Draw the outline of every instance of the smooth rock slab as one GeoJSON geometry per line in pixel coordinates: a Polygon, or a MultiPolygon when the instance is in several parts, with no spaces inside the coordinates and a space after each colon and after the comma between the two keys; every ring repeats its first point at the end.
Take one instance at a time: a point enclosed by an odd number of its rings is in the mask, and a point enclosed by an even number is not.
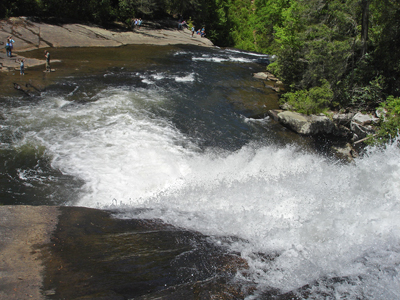
{"type": "Polygon", "coordinates": [[[335,127],[334,123],[329,118],[324,115],[306,115],[295,112],[287,111],[278,113],[278,121],[289,128],[296,132],[300,134],[307,135],[328,134],[332,133],[335,127]]]}
{"type": "Polygon", "coordinates": [[[244,299],[252,290],[251,286],[244,286],[231,281],[239,269],[247,269],[247,264],[240,256],[226,252],[226,250],[209,242],[207,237],[195,232],[180,229],[157,220],[117,219],[108,211],[77,207],[19,206],[0,206],[0,299],[22,300],[31,299],[151,299],[157,298],[178,300],[199,299],[244,299]]]}

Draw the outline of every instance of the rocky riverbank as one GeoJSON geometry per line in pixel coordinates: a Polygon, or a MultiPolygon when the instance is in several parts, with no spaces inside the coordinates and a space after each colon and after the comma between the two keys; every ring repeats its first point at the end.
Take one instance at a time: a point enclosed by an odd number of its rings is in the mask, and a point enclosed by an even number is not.
{"type": "MultiPolygon", "coordinates": [[[[82,24],[51,24],[45,23],[29,18],[23,17],[0,20],[0,42],[2,49],[0,53],[0,71],[9,71],[19,67],[19,60],[24,58],[17,53],[37,49],[71,47],[117,47],[125,45],[138,45],[142,44],[161,45],[173,45],[182,44],[195,45],[209,47],[214,46],[211,41],[198,35],[192,36],[190,30],[186,29],[178,30],[177,25],[178,23],[172,20],[155,22],[156,21],[145,21],[140,29],[131,30],[123,24],[115,24],[114,28],[110,29],[102,28],[94,25],[82,24]],[[6,40],[10,35],[15,40],[12,58],[6,57],[5,46],[6,40]]],[[[45,64],[45,60],[32,59],[28,58],[25,62],[26,68],[45,64]]]]}
{"type": "MultiPolygon", "coordinates": [[[[327,135],[343,139],[347,143],[342,147],[337,147],[333,150],[339,157],[349,161],[358,156],[355,145],[359,144],[366,140],[369,136],[376,133],[375,125],[380,122],[379,113],[371,114],[367,114],[355,111],[344,113],[335,112],[331,111],[326,114],[314,115],[307,115],[292,111],[290,107],[287,105],[281,105],[281,109],[268,110],[263,116],[267,115],[272,119],[293,131],[299,134],[308,136],[327,135]]],[[[259,72],[252,75],[256,78],[272,82],[271,88],[279,92],[282,84],[278,79],[268,72],[259,72]]]]}

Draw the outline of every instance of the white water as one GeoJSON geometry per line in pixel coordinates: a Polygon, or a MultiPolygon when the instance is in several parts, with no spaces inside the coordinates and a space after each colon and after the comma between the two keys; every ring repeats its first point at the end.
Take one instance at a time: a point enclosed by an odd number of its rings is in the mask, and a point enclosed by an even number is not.
{"type": "MultiPolygon", "coordinates": [[[[214,148],[200,149],[200,142],[178,130],[169,117],[177,113],[168,90],[164,90],[158,83],[173,82],[178,95],[184,87],[195,86],[192,93],[197,93],[199,88],[215,88],[212,83],[232,72],[214,74],[215,66],[238,64],[258,61],[258,54],[237,55],[237,50],[203,53],[180,51],[173,55],[179,58],[174,64],[191,55],[190,62],[208,65],[205,75],[185,65],[160,70],[132,73],[131,78],[137,78],[149,88],[106,88],[92,98],[95,102],[79,104],[68,101],[68,97],[85,90],[85,82],[74,85],[66,98],[49,95],[34,105],[14,107],[3,113],[11,129],[24,137],[14,146],[37,145],[44,147],[53,167],[68,175],[82,179],[85,183],[73,205],[103,208],[118,208],[120,218],[159,218],[168,223],[212,236],[217,243],[239,253],[248,263],[250,269],[236,274],[239,281],[257,283],[258,289],[252,298],[259,299],[263,291],[275,289],[285,292],[295,290],[309,284],[311,288],[302,297],[309,299],[400,299],[400,149],[394,144],[382,151],[372,148],[366,156],[349,165],[344,165],[315,154],[300,151],[294,146],[279,147],[251,142],[234,152],[214,148]],[[164,111],[164,118],[153,111],[164,111]]],[[[21,169],[18,173],[23,182],[49,182],[41,173],[21,169]]],[[[204,101],[207,113],[216,116],[214,100],[210,95],[215,91],[210,91],[195,101],[204,101]]],[[[177,105],[192,107],[186,100],[177,105]]],[[[111,72],[103,76],[111,78],[116,75],[111,72]]],[[[261,121],[267,126],[269,119],[261,121]]]]}
{"type": "Polygon", "coordinates": [[[238,274],[236,278],[257,283],[259,292],[273,288],[286,292],[319,281],[310,291],[309,299],[380,299],[400,299],[400,242],[400,150],[395,144],[383,151],[371,150],[364,158],[356,160],[355,164],[343,165],[320,156],[298,151],[293,145],[282,148],[249,144],[235,152],[215,150],[200,151],[194,142],[178,131],[170,121],[152,114],[148,108],[153,105],[164,106],[169,100],[154,90],[137,90],[109,89],[102,92],[98,101],[83,105],[73,105],[61,98],[48,98],[39,105],[14,109],[13,115],[25,132],[25,139],[20,143],[38,143],[45,146],[55,168],[84,180],[80,198],[74,205],[93,207],[110,207],[116,199],[121,209],[120,218],[159,218],[168,223],[214,236],[217,243],[225,244],[248,261],[250,270],[238,274]],[[328,282],[323,279],[346,276],[346,281],[328,282]],[[261,254],[276,256],[274,260],[265,259],[261,254]],[[149,208],[139,212],[136,208],[149,208]],[[230,236],[240,238],[231,241],[230,236]]]}

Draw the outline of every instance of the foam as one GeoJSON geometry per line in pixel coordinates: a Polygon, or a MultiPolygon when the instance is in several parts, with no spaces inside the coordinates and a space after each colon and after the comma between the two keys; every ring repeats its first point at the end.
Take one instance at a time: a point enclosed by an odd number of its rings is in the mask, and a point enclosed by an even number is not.
{"type": "MultiPolygon", "coordinates": [[[[159,218],[171,224],[213,236],[216,242],[238,252],[249,262],[249,271],[237,274],[238,279],[258,284],[257,293],[273,288],[284,292],[294,290],[308,284],[313,286],[309,294],[317,300],[324,297],[354,299],[361,297],[373,299],[398,299],[400,292],[399,282],[400,262],[400,151],[396,143],[383,150],[371,148],[364,158],[357,159],[355,164],[343,165],[315,154],[300,151],[294,146],[278,147],[249,143],[234,153],[213,149],[201,152],[194,141],[185,136],[168,120],[154,114],[153,108],[165,105],[168,101],[160,90],[120,89],[101,90],[96,102],[65,108],[66,100],[60,97],[47,97],[36,106],[23,106],[14,108],[12,118],[16,118],[25,134],[21,143],[37,143],[46,147],[54,168],[85,181],[77,202],[71,204],[90,207],[109,208],[111,204],[120,203],[120,218],[159,218]],[[346,278],[342,281],[327,283],[328,278],[346,278]],[[274,256],[273,260],[265,259],[266,256],[274,256]]],[[[29,178],[29,173],[19,172],[20,179],[29,178]]],[[[191,79],[195,75],[191,74],[181,77],[170,77],[191,79]]]]}

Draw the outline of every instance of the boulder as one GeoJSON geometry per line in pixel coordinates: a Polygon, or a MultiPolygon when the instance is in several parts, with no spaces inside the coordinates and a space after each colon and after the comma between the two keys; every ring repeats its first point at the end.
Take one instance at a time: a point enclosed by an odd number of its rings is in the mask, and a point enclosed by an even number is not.
{"type": "Polygon", "coordinates": [[[307,135],[328,134],[332,133],[335,128],[333,121],[324,115],[312,115],[310,116],[294,112],[289,111],[285,111],[278,114],[278,121],[289,128],[296,132],[300,134],[307,135]]]}
{"type": "Polygon", "coordinates": [[[279,79],[277,78],[272,74],[268,72],[260,72],[256,73],[253,73],[253,77],[260,79],[274,81],[279,81],[279,79]]]}
{"type": "Polygon", "coordinates": [[[354,158],[358,157],[358,155],[356,151],[353,148],[350,143],[348,143],[344,146],[332,146],[332,150],[336,157],[346,162],[350,162],[349,163],[354,161],[354,158]]]}
{"type": "Polygon", "coordinates": [[[356,141],[364,138],[371,134],[375,134],[376,132],[375,128],[371,125],[373,124],[377,124],[380,120],[380,119],[371,115],[367,114],[362,114],[361,112],[357,112],[359,113],[355,114],[350,123],[350,130],[354,133],[353,137],[353,141],[356,141]]]}
{"type": "Polygon", "coordinates": [[[353,133],[354,133],[353,140],[354,141],[365,138],[367,135],[371,134],[375,134],[376,132],[373,126],[369,125],[364,125],[366,126],[361,125],[356,122],[352,121],[350,125],[350,128],[353,133]]]}
{"type": "Polygon", "coordinates": [[[333,114],[332,118],[335,124],[340,125],[349,126],[351,121],[353,118],[355,114],[356,113],[346,113],[344,114],[337,113],[333,114]]]}
{"type": "Polygon", "coordinates": [[[380,119],[376,117],[369,114],[364,114],[360,112],[356,113],[358,114],[355,114],[351,121],[363,126],[367,125],[376,124],[378,123],[380,119]]]}
{"type": "Polygon", "coordinates": [[[260,72],[256,73],[253,73],[253,77],[259,79],[267,80],[268,79],[268,75],[264,72],[260,72]]]}
{"type": "Polygon", "coordinates": [[[273,109],[274,110],[269,110],[267,113],[269,117],[278,122],[279,120],[278,114],[282,112],[283,112],[283,110],[273,109]]]}

